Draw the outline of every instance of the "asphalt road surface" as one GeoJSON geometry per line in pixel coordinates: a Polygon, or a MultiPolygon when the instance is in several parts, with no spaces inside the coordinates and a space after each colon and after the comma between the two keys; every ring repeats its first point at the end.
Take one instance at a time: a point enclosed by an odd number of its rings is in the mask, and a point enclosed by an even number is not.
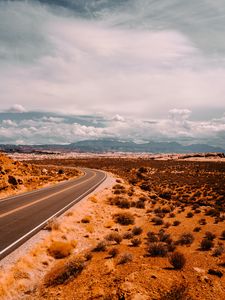
{"type": "Polygon", "coordinates": [[[106,174],[101,171],[86,169],[82,169],[85,171],[85,175],[79,178],[71,180],[46,188],[45,188],[0,200],[0,260],[14,250],[45,226],[50,219],[61,214],[78,202],[98,187],[106,178],[106,174]]]}

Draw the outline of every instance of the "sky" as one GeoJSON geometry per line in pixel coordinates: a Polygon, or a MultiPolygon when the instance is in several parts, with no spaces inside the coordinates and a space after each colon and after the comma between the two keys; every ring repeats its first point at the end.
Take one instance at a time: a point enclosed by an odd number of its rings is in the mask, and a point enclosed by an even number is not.
{"type": "Polygon", "coordinates": [[[53,143],[68,143],[86,139],[113,138],[135,141],[139,143],[152,140],[163,141],[177,141],[185,144],[196,143],[206,143],[225,148],[225,43],[224,35],[225,27],[225,5],[224,0],[96,0],[76,0],[6,1],[0,0],[0,143],[32,144],[53,143]]]}

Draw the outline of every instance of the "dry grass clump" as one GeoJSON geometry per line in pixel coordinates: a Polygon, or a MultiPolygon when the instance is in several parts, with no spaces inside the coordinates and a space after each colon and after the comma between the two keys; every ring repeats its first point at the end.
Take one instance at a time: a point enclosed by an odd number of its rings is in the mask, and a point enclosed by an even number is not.
{"type": "Polygon", "coordinates": [[[107,247],[107,243],[104,241],[100,241],[94,248],[92,251],[95,252],[102,252],[106,251],[107,247]]]}
{"type": "Polygon", "coordinates": [[[122,242],[123,238],[119,233],[115,232],[113,233],[111,233],[106,236],[105,239],[108,241],[116,242],[116,244],[120,244],[122,242]]]}
{"type": "Polygon", "coordinates": [[[150,243],[148,248],[147,251],[149,256],[154,257],[165,257],[167,255],[168,251],[167,245],[165,243],[159,242],[152,242],[154,243],[150,243]]]}
{"type": "Polygon", "coordinates": [[[185,233],[181,234],[178,240],[178,243],[181,245],[191,245],[193,243],[194,239],[194,237],[192,233],[185,233]]]}
{"type": "Polygon", "coordinates": [[[207,238],[203,238],[203,239],[200,244],[200,249],[203,251],[207,251],[211,250],[211,249],[214,245],[213,241],[207,238]]]}
{"type": "Polygon", "coordinates": [[[128,212],[124,212],[122,213],[118,213],[113,216],[116,223],[119,223],[121,225],[130,225],[134,224],[135,220],[134,216],[130,213],[128,212]]]}
{"type": "Polygon", "coordinates": [[[86,216],[82,218],[81,221],[83,223],[90,223],[91,219],[91,217],[90,216],[86,216]]]}
{"type": "Polygon", "coordinates": [[[225,239],[225,229],[223,232],[222,230],[221,237],[224,241],[225,239]]]}
{"type": "Polygon", "coordinates": [[[170,290],[165,292],[162,292],[159,299],[162,300],[192,300],[192,299],[188,292],[188,288],[186,284],[182,283],[178,285],[177,284],[172,286],[170,290]]]}
{"type": "Polygon", "coordinates": [[[148,232],[147,233],[147,239],[149,243],[159,242],[157,241],[159,240],[157,236],[154,232],[150,231],[148,232]]]}
{"type": "Polygon", "coordinates": [[[133,259],[133,257],[131,253],[123,253],[123,255],[122,253],[118,259],[117,265],[118,263],[118,265],[127,263],[132,261],[133,259]]]}
{"type": "Polygon", "coordinates": [[[119,250],[118,249],[114,247],[115,248],[111,248],[108,252],[109,256],[113,258],[117,256],[118,256],[119,252],[119,250]]]}
{"type": "Polygon", "coordinates": [[[193,231],[194,232],[200,232],[201,231],[201,227],[198,227],[198,226],[194,228],[193,231]]]}
{"type": "Polygon", "coordinates": [[[153,225],[163,225],[163,219],[159,217],[153,217],[151,221],[155,224],[153,225]]]}
{"type": "Polygon", "coordinates": [[[138,247],[142,242],[140,238],[133,238],[132,240],[131,238],[131,243],[133,247],[138,247]]]}
{"type": "Polygon", "coordinates": [[[80,274],[84,268],[85,265],[83,259],[78,257],[76,257],[66,262],[61,262],[51,269],[49,273],[47,273],[44,279],[44,285],[47,287],[59,285],[64,283],[80,274]]]}
{"type": "Polygon", "coordinates": [[[222,244],[218,244],[220,245],[216,245],[218,246],[214,249],[213,254],[214,257],[218,257],[222,255],[225,251],[224,245],[222,244]]]}
{"type": "Polygon", "coordinates": [[[132,228],[132,234],[135,235],[140,235],[143,231],[143,229],[141,227],[135,226],[132,228]]]}
{"type": "Polygon", "coordinates": [[[58,230],[59,230],[60,225],[57,219],[58,218],[53,217],[55,218],[50,219],[45,226],[44,229],[49,231],[58,230]]]}
{"type": "Polygon", "coordinates": [[[133,238],[133,233],[128,231],[123,234],[123,239],[128,239],[128,240],[133,238]]]}
{"type": "Polygon", "coordinates": [[[216,235],[213,233],[209,231],[206,231],[205,234],[205,238],[212,241],[215,239],[216,235]]]}
{"type": "Polygon", "coordinates": [[[186,258],[185,258],[184,254],[181,253],[177,251],[177,252],[172,253],[169,258],[169,261],[174,268],[175,269],[179,270],[183,268],[184,267],[186,262],[186,258]]]}
{"type": "Polygon", "coordinates": [[[59,259],[67,257],[71,254],[74,247],[73,246],[71,243],[72,242],[57,241],[53,241],[48,249],[48,251],[49,255],[55,258],[55,259],[59,259]]]}

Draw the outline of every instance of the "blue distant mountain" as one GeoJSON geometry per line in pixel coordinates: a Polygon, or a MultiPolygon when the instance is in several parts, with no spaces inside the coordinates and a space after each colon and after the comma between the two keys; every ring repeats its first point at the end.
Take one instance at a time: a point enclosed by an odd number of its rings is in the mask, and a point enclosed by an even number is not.
{"type": "Polygon", "coordinates": [[[147,153],[203,153],[214,152],[225,153],[225,149],[218,147],[211,146],[206,144],[192,144],[186,146],[176,142],[156,142],[152,141],[147,143],[140,144],[130,141],[124,141],[104,139],[97,140],[89,140],[81,141],[66,145],[6,145],[0,145],[0,150],[8,152],[13,152],[17,151],[22,152],[45,151],[67,151],[84,152],[99,153],[114,152],[147,153]]]}

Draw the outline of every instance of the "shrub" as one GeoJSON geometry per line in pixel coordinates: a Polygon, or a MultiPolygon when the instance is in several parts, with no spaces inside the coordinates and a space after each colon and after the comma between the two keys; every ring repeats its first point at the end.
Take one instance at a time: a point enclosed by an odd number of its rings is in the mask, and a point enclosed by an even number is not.
{"type": "Polygon", "coordinates": [[[202,225],[206,225],[207,223],[205,218],[201,218],[199,221],[199,224],[202,225]]]}
{"type": "Polygon", "coordinates": [[[164,198],[162,199],[170,200],[172,196],[170,192],[166,192],[159,194],[159,197],[164,198]]]}
{"type": "Polygon", "coordinates": [[[135,207],[136,205],[136,208],[140,209],[144,209],[145,207],[145,202],[143,200],[139,200],[137,201],[135,207]]]}
{"type": "Polygon", "coordinates": [[[214,233],[207,231],[205,233],[205,238],[207,238],[209,240],[213,241],[215,239],[216,235],[214,233]]]}
{"type": "Polygon", "coordinates": [[[154,217],[153,216],[152,221],[155,225],[162,225],[163,223],[163,219],[159,217],[154,217]]]}
{"type": "Polygon", "coordinates": [[[88,252],[84,254],[84,259],[85,257],[86,261],[90,261],[93,257],[92,253],[90,252],[88,252]]]}
{"type": "Polygon", "coordinates": [[[115,222],[120,224],[121,225],[127,225],[134,224],[135,220],[134,216],[130,213],[129,212],[125,212],[123,213],[119,213],[114,215],[114,218],[115,222]]]}
{"type": "Polygon", "coordinates": [[[150,231],[147,233],[147,236],[148,242],[153,243],[154,242],[158,242],[158,238],[154,232],[150,231]]]}
{"type": "Polygon", "coordinates": [[[48,249],[49,256],[50,255],[56,259],[59,259],[67,257],[70,255],[73,249],[73,247],[70,242],[55,241],[54,240],[48,249]]]}
{"type": "Polygon", "coordinates": [[[65,263],[61,263],[57,265],[45,276],[44,281],[45,286],[47,287],[59,285],[64,283],[70,279],[75,277],[79,275],[82,271],[84,268],[84,261],[80,258],[75,258],[65,263]]]}
{"type": "Polygon", "coordinates": [[[194,235],[193,237],[192,233],[184,233],[182,234],[181,234],[178,240],[178,243],[182,245],[190,245],[192,244],[194,240],[194,235]]]}
{"type": "Polygon", "coordinates": [[[223,245],[219,245],[214,249],[213,254],[213,256],[217,257],[222,255],[225,251],[225,249],[223,245]]]}
{"type": "Polygon", "coordinates": [[[183,254],[179,252],[174,252],[174,253],[170,255],[169,260],[169,261],[171,264],[175,269],[179,269],[179,270],[183,268],[186,262],[186,258],[185,258],[184,254],[183,254]]]}
{"type": "Polygon", "coordinates": [[[176,219],[173,223],[173,226],[178,226],[181,222],[177,220],[176,219]]]}
{"type": "Polygon", "coordinates": [[[201,231],[201,227],[196,227],[192,230],[195,232],[197,232],[201,231]]]}
{"type": "Polygon", "coordinates": [[[156,257],[165,257],[167,255],[168,251],[168,249],[165,243],[159,242],[154,242],[150,244],[148,248],[148,252],[149,256],[156,257]]]}
{"type": "Polygon", "coordinates": [[[118,207],[126,209],[129,209],[131,205],[130,201],[127,199],[121,199],[117,204],[118,207]]]}
{"type": "Polygon", "coordinates": [[[90,223],[91,219],[91,217],[90,216],[86,216],[82,218],[81,221],[83,223],[90,223]]]}
{"type": "Polygon", "coordinates": [[[55,218],[50,219],[45,226],[44,229],[50,231],[54,230],[58,230],[60,226],[58,221],[57,218],[53,217],[55,218]]]}
{"type": "Polygon", "coordinates": [[[200,244],[200,246],[201,250],[205,251],[209,251],[213,246],[214,245],[213,241],[206,238],[203,238],[203,239],[200,244]]]}
{"type": "Polygon", "coordinates": [[[119,254],[119,250],[117,248],[113,248],[109,250],[108,253],[112,258],[117,256],[119,254]]]}
{"type": "Polygon", "coordinates": [[[144,230],[140,227],[136,226],[134,226],[132,230],[132,234],[135,235],[140,235],[143,231],[144,230]]]}
{"type": "Polygon", "coordinates": [[[118,260],[118,263],[116,264],[124,264],[133,260],[133,258],[132,254],[128,253],[124,253],[123,255],[122,253],[118,260]]]}
{"type": "Polygon", "coordinates": [[[167,222],[165,224],[164,222],[164,227],[167,228],[169,228],[171,225],[171,223],[167,222]]]}
{"type": "Polygon", "coordinates": [[[141,243],[141,239],[139,238],[133,238],[131,241],[132,246],[136,247],[140,245],[141,243]]]}
{"type": "Polygon", "coordinates": [[[172,286],[170,290],[161,294],[159,299],[162,300],[189,300],[193,299],[189,296],[188,292],[188,288],[187,285],[182,283],[183,284],[177,285],[172,286]]]}
{"type": "Polygon", "coordinates": [[[119,233],[115,232],[116,233],[111,233],[106,236],[105,239],[108,241],[113,241],[117,243],[118,244],[120,244],[123,239],[121,235],[119,233]]]}
{"type": "Polygon", "coordinates": [[[221,238],[225,240],[225,229],[223,232],[222,230],[221,237],[221,238]]]}
{"type": "Polygon", "coordinates": [[[95,247],[93,250],[95,252],[102,252],[106,251],[107,245],[105,241],[100,241],[95,247]]]}
{"type": "Polygon", "coordinates": [[[186,216],[187,218],[191,218],[195,215],[191,212],[188,212],[186,216]]]}
{"type": "Polygon", "coordinates": [[[125,232],[123,236],[124,239],[132,239],[133,237],[133,233],[131,232],[125,232]]]}

